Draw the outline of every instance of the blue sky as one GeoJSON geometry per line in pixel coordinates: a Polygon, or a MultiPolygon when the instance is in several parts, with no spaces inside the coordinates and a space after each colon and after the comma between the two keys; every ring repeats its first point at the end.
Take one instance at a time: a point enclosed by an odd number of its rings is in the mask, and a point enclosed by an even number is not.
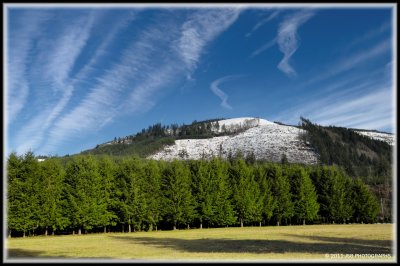
{"type": "Polygon", "coordinates": [[[86,5],[72,8],[55,6],[8,6],[6,10],[6,95],[5,113],[7,152],[23,153],[30,150],[43,155],[61,155],[77,153],[118,137],[133,134],[154,123],[190,123],[194,120],[251,116],[297,125],[300,115],[320,124],[394,132],[395,108],[393,82],[393,69],[396,63],[393,57],[393,6],[357,7],[286,6],[260,5],[233,5],[207,6],[115,6],[111,8],[86,5]]]}

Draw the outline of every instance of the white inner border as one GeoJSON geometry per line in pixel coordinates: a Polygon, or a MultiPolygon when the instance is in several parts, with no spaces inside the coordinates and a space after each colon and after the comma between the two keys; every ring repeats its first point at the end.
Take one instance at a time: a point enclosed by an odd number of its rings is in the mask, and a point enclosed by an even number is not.
{"type": "MultiPolygon", "coordinates": [[[[393,214],[392,218],[393,224],[393,259],[397,262],[397,180],[397,146],[398,142],[397,135],[397,75],[397,7],[397,3],[390,4],[366,3],[348,3],[344,4],[332,3],[317,3],[313,4],[299,3],[292,3],[288,4],[282,3],[257,4],[233,3],[222,4],[218,3],[212,4],[188,3],[142,3],[134,4],[90,3],[81,3],[77,4],[65,3],[16,3],[14,4],[3,4],[3,75],[4,79],[3,84],[3,262],[45,262],[49,263],[54,262],[65,262],[69,263],[76,262],[97,262],[101,263],[108,262],[161,262],[156,260],[110,260],[83,259],[7,259],[6,242],[7,242],[6,207],[6,194],[7,190],[6,173],[7,152],[6,148],[7,134],[7,87],[8,89],[7,70],[8,52],[7,50],[8,8],[110,8],[194,8],[212,8],[233,7],[246,9],[249,8],[314,8],[322,9],[327,8],[340,8],[344,9],[355,8],[392,8],[392,66],[393,112],[393,132],[395,139],[395,143],[393,151],[393,162],[392,166],[393,172],[392,182],[393,192],[392,191],[393,214]]],[[[250,262],[284,262],[284,260],[251,260],[250,262]]],[[[232,260],[231,262],[247,262],[244,260],[232,260]]],[[[318,262],[318,260],[300,260],[308,262],[318,262]]],[[[364,262],[372,262],[375,260],[364,260],[364,262]]],[[[230,262],[226,259],[219,262],[230,262]]],[[[183,262],[169,260],[167,262],[183,262]]],[[[192,260],[188,260],[185,262],[197,262],[192,260]]],[[[328,262],[326,259],[319,262],[328,262]]],[[[351,261],[356,263],[356,260],[351,261]]],[[[385,260],[380,262],[386,262],[385,260]]]]}

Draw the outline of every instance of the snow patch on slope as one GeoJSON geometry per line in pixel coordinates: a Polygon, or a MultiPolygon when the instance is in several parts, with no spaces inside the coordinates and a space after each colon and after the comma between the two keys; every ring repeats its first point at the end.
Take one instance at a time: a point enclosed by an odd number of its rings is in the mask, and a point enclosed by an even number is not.
{"type": "Polygon", "coordinates": [[[224,125],[226,129],[243,128],[247,130],[236,135],[215,137],[207,139],[190,139],[176,140],[174,145],[166,147],[161,151],[148,157],[152,159],[172,160],[175,159],[209,159],[213,157],[218,157],[227,158],[229,154],[235,155],[238,151],[245,155],[253,153],[257,159],[265,159],[271,161],[279,162],[284,154],[287,156],[289,162],[294,163],[300,163],[313,164],[317,163],[317,154],[309,147],[302,142],[299,137],[304,131],[295,127],[291,126],[280,125],[263,119],[248,117],[229,119],[218,121],[220,132],[224,125]]]}
{"type": "Polygon", "coordinates": [[[364,135],[373,139],[374,139],[386,142],[387,143],[390,145],[394,146],[395,144],[395,139],[393,134],[380,132],[367,131],[355,130],[355,132],[360,133],[358,134],[364,135]]]}

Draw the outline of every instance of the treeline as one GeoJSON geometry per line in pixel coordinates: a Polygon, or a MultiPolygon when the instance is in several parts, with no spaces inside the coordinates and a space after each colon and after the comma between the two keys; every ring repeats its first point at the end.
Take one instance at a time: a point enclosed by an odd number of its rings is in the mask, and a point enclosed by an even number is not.
{"type": "Polygon", "coordinates": [[[142,158],[145,158],[150,155],[153,154],[167,146],[175,144],[175,139],[170,137],[149,137],[145,138],[134,138],[129,144],[125,144],[125,140],[121,141],[121,143],[115,143],[111,145],[99,145],[94,149],[87,150],[80,153],[86,155],[106,155],[117,156],[136,155],[142,158]]]}
{"type": "Polygon", "coordinates": [[[84,232],[125,232],[164,229],[259,225],[281,225],[315,223],[372,223],[378,220],[379,204],[366,185],[359,179],[350,178],[335,166],[308,166],[260,162],[251,164],[240,158],[227,161],[216,158],[210,161],[174,161],[170,162],[139,159],[135,157],[122,158],[106,156],[97,157],[88,155],[71,156],[67,159],[51,158],[39,163],[32,152],[23,155],[11,154],[7,161],[7,224],[10,236],[19,236],[45,234],[80,234],[84,232]]]}
{"type": "Polygon", "coordinates": [[[209,138],[217,136],[230,135],[241,133],[253,126],[257,119],[246,120],[243,124],[226,127],[225,125],[220,126],[219,121],[224,119],[222,118],[217,118],[201,121],[194,120],[191,124],[185,125],[187,124],[177,125],[179,124],[163,125],[160,123],[156,123],[146,128],[144,128],[139,132],[135,134],[123,137],[115,137],[112,143],[115,144],[120,144],[122,143],[129,144],[145,139],[170,137],[176,139],[190,139],[209,138]]]}
{"type": "Polygon", "coordinates": [[[209,138],[218,135],[219,125],[218,121],[222,119],[211,119],[202,121],[198,121],[194,120],[191,124],[186,125],[186,124],[179,125],[175,123],[168,125],[164,125],[160,123],[156,123],[152,125],[148,126],[148,128],[144,128],[139,132],[135,134],[124,137],[115,137],[113,143],[132,143],[132,142],[150,138],[169,137],[173,137],[174,139],[191,138],[209,138]]]}

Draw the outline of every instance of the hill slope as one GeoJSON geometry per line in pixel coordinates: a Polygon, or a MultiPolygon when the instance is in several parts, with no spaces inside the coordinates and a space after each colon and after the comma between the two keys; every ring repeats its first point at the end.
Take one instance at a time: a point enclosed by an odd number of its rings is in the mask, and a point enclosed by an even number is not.
{"type": "Polygon", "coordinates": [[[246,117],[218,121],[220,127],[218,133],[225,131],[232,132],[241,128],[246,130],[232,135],[224,136],[219,136],[206,139],[186,139],[176,140],[175,144],[167,147],[148,158],[169,160],[176,159],[208,159],[216,156],[224,158],[240,153],[246,156],[254,155],[256,159],[260,159],[277,162],[281,160],[282,156],[285,154],[289,162],[298,163],[313,164],[317,163],[318,156],[311,147],[304,144],[299,137],[303,133],[303,130],[292,126],[281,125],[262,119],[246,117]]]}
{"type": "MultiPolygon", "coordinates": [[[[276,162],[281,160],[284,154],[289,162],[295,163],[314,164],[321,160],[321,152],[314,138],[305,137],[309,132],[305,125],[301,128],[263,119],[250,117],[227,119],[214,119],[199,122],[195,121],[190,125],[181,125],[173,124],[169,126],[163,126],[159,123],[151,126],[134,135],[116,138],[111,141],[98,145],[93,149],[83,151],[82,154],[104,154],[122,156],[135,154],[143,158],[170,160],[177,159],[208,159],[214,156],[225,158],[239,153],[245,156],[251,156],[255,159],[267,160],[276,162]]],[[[383,146],[387,149],[386,145],[394,146],[394,138],[392,134],[367,130],[318,126],[328,132],[323,138],[333,137],[335,141],[341,138],[340,143],[348,143],[347,147],[358,149],[358,153],[363,153],[372,158],[377,157],[376,152],[367,147],[356,147],[349,138],[343,138],[335,131],[340,130],[347,135],[351,132],[356,132],[358,136],[367,136],[375,146],[383,146]]]]}

